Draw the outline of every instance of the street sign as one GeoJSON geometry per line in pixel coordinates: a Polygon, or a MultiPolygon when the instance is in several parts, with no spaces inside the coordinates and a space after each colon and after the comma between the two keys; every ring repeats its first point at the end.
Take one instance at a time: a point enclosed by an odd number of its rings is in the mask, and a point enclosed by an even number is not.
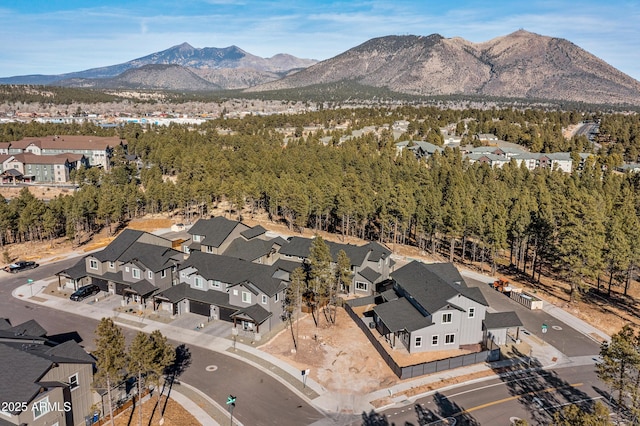
{"type": "Polygon", "coordinates": [[[306,379],[310,372],[310,369],[304,369],[306,370],[301,370],[302,379],[303,383],[303,389],[306,388],[306,379]]]}
{"type": "Polygon", "coordinates": [[[32,284],[34,282],[33,279],[29,279],[27,280],[28,284],[32,284]]]}
{"type": "Polygon", "coordinates": [[[547,333],[548,327],[546,324],[542,324],[542,331],[543,335],[545,333],[547,333]]]}
{"type": "Polygon", "coordinates": [[[234,404],[236,400],[236,397],[232,395],[229,395],[227,399],[227,400],[226,404],[229,405],[234,404]]]}

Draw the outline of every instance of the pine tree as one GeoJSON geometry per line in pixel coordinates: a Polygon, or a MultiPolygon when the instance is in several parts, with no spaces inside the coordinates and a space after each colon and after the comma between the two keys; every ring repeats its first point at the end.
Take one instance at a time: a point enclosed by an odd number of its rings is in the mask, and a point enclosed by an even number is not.
{"type": "Polygon", "coordinates": [[[294,347],[297,351],[298,333],[298,321],[295,319],[296,327],[296,333],[293,329],[294,318],[301,308],[301,300],[305,285],[306,275],[302,266],[294,269],[290,275],[289,284],[285,291],[285,300],[284,313],[290,325],[294,347]]]}
{"type": "Polygon", "coordinates": [[[311,294],[313,302],[311,307],[315,325],[317,326],[318,322],[316,316],[316,312],[318,305],[325,308],[329,300],[329,295],[332,278],[331,263],[332,259],[329,247],[324,241],[321,236],[316,235],[312,242],[310,249],[310,254],[308,258],[309,266],[309,276],[310,280],[308,290],[311,294]]]}
{"type": "Polygon", "coordinates": [[[113,386],[117,385],[126,376],[125,372],[125,368],[127,364],[127,356],[125,350],[125,338],[120,328],[115,325],[111,318],[102,318],[96,330],[96,350],[92,353],[96,358],[96,373],[94,376],[94,387],[102,388],[106,388],[108,400],[108,407],[111,424],[114,425],[113,412],[113,402],[111,390],[113,386]]]}
{"type": "Polygon", "coordinates": [[[621,407],[626,405],[624,399],[626,394],[634,391],[635,381],[631,378],[637,376],[637,372],[640,368],[640,354],[638,350],[640,346],[640,335],[636,335],[631,325],[625,325],[620,332],[613,335],[610,342],[604,342],[601,347],[600,354],[602,361],[596,365],[598,378],[611,387],[612,392],[617,392],[617,404],[621,407]]]}
{"type": "Polygon", "coordinates": [[[141,402],[143,386],[143,376],[152,369],[153,353],[153,348],[151,340],[147,334],[141,331],[136,334],[134,339],[129,346],[128,353],[129,363],[128,368],[129,374],[136,374],[138,394],[138,417],[139,425],[142,426],[142,409],[141,402]]]}
{"type": "Polygon", "coordinates": [[[165,369],[171,365],[174,362],[176,354],[175,348],[167,342],[167,338],[158,330],[154,330],[149,337],[151,349],[151,354],[149,358],[149,367],[150,367],[148,375],[149,379],[155,386],[158,392],[158,406],[161,400],[162,390],[160,386],[163,380],[165,369]]]}

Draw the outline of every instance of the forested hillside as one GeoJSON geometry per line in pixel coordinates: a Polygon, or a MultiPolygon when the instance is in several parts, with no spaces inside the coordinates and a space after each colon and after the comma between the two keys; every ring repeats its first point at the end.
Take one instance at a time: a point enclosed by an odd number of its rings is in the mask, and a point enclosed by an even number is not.
{"type": "MultiPolygon", "coordinates": [[[[508,256],[515,267],[539,279],[540,273],[551,274],[570,282],[575,296],[585,281],[626,289],[640,260],[640,176],[614,172],[623,159],[636,160],[640,147],[640,118],[636,115],[582,116],[576,113],[527,110],[461,111],[403,107],[332,110],[296,115],[249,116],[243,119],[217,119],[195,128],[177,126],[150,128],[128,125],[118,131],[129,141],[129,153],[138,155],[145,166],[140,172],[118,151],[112,173],[106,174],[97,169],[81,170],[75,176],[81,188],[75,193],[43,203],[24,191],[20,196],[0,205],[1,243],[66,236],[71,238],[147,213],[181,211],[187,214],[204,214],[222,200],[229,201],[234,218],[245,212],[267,211],[273,221],[283,221],[293,230],[299,227],[319,229],[389,243],[414,244],[426,251],[439,252],[454,260],[484,262],[494,266],[499,252],[508,256]],[[562,128],[586,118],[600,120],[602,150],[581,169],[570,174],[542,169],[532,172],[509,163],[502,170],[465,162],[457,150],[448,149],[424,162],[410,155],[397,156],[389,125],[398,119],[410,121],[405,138],[438,141],[438,128],[449,125],[464,133],[496,133],[499,137],[528,147],[533,151],[590,151],[592,146],[585,137],[563,139],[562,128]],[[375,126],[379,131],[339,142],[342,136],[365,126],[375,126]],[[332,141],[326,145],[319,140],[330,135],[332,141]]],[[[0,126],[0,140],[12,140],[25,136],[106,131],[90,126],[60,126],[10,123],[0,126]]]]}

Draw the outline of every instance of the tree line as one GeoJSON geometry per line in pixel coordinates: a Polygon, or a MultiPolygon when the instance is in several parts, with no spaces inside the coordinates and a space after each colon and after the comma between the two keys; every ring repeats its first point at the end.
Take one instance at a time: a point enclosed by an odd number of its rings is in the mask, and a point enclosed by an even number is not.
{"type": "MultiPolygon", "coordinates": [[[[543,272],[571,282],[573,298],[587,280],[609,292],[618,285],[626,292],[640,260],[639,234],[640,176],[618,174],[614,169],[620,160],[616,146],[639,143],[631,129],[611,134],[610,144],[571,173],[542,169],[530,171],[511,162],[499,170],[463,160],[459,151],[449,148],[425,161],[397,153],[389,123],[401,118],[414,122],[412,139],[429,136],[431,130],[450,124],[468,130],[473,121],[478,131],[492,130],[482,126],[502,122],[505,128],[515,128],[522,119],[528,128],[547,128],[558,138],[563,127],[585,116],[572,112],[513,110],[462,111],[404,107],[322,111],[301,114],[212,120],[200,126],[143,127],[132,123],[116,131],[128,141],[128,152],[141,158],[142,170],[126,160],[123,151],[117,150],[111,173],[97,169],[79,170],[73,175],[80,188],[74,193],[43,202],[24,191],[17,197],[0,205],[0,244],[65,236],[80,244],[91,233],[146,213],[181,212],[187,217],[205,214],[225,200],[229,214],[235,217],[265,211],[273,221],[282,221],[292,229],[312,228],[389,244],[410,244],[453,261],[480,263],[495,271],[498,253],[506,253],[514,267],[539,280],[543,272]],[[340,136],[365,125],[375,127],[378,131],[340,141],[340,136]],[[298,138],[289,134],[284,144],[284,127],[321,128],[302,132],[298,138]],[[332,143],[320,142],[325,135],[332,135],[332,143]],[[429,131],[419,130],[427,122],[429,131]]],[[[629,120],[636,124],[640,118],[613,114],[601,117],[605,128],[624,127],[629,120]]],[[[29,131],[59,134],[55,125],[10,125],[12,134],[29,131]]],[[[0,134],[8,134],[7,125],[2,125],[0,134]]]]}

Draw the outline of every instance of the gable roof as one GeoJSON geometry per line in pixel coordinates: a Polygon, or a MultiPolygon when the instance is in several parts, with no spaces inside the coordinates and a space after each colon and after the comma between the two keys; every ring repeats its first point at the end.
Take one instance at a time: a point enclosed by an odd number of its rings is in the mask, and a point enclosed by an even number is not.
{"type": "Polygon", "coordinates": [[[183,255],[182,253],[172,248],[138,242],[134,242],[116,259],[122,262],[127,263],[133,262],[140,263],[148,269],[154,272],[158,272],[170,266],[177,264],[183,255]]]}
{"type": "Polygon", "coordinates": [[[272,277],[276,269],[274,266],[270,266],[259,264],[244,260],[223,255],[208,254],[197,251],[190,254],[188,259],[179,267],[180,271],[190,268],[194,268],[200,276],[208,280],[215,280],[233,285],[243,283],[247,281],[251,283],[262,292],[270,296],[274,295],[284,287],[281,280],[272,277]]]}
{"type": "Polygon", "coordinates": [[[486,313],[485,315],[484,324],[487,330],[496,329],[515,327],[523,326],[523,324],[515,312],[512,311],[508,312],[486,313]]]}
{"type": "Polygon", "coordinates": [[[229,302],[229,294],[225,292],[213,290],[200,290],[192,288],[186,283],[182,283],[171,287],[153,296],[158,299],[163,299],[172,303],[176,303],[182,300],[187,299],[229,308],[237,309],[237,306],[232,306],[229,302]]]}
{"type": "Polygon", "coordinates": [[[240,222],[227,219],[221,216],[217,216],[209,219],[199,219],[187,232],[191,235],[199,235],[204,236],[204,240],[200,241],[200,244],[215,247],[219,247],[234,229],[239,225],[246,226],[240,222]]]}
{"type": "Polygon", "coordinates": [[[129,229],[127,228],[122,231],[113,241],[102,250],[91,255],[98,260],[102,262],[107,261],[115,261],[119,259],[122,254],[145,233],[142,231],[129,229]]]}
{"type": "Polygon", "coordinates": [[[248,240],[252,239],[265,233],[266,229],[260,225],[258,225],[241,232],[242,236],[248,240]]]}
{"type": "Polygon", "coordinates": [[[381,274],[368,267],[367,267],[357,273],[361,276],[373,284],[377,279],[381,277],[381,274]]]}
{"type": "Polygon", "coordinates": [[[423,308],[430,315],[447,306],[452,304],[451,299],[458,295],[462,295],[483,305],[488,306],[488,304],[480,292],[467,287],[463,279],[453,264],[449,263],[424,264],[415,260],[390,274],[395,282],[423,308]]]}
{"type": "Polygon", "coordinates": [[[274,314],[271,313],[257,304],[255,304],[239,310],[235,312],[230,316],[233,318],[248,318],[258,324],[261,324],[274,314]]]}
{"type": "Polygon", "coordinates": [[[275,240],[266,240],[258,239],[246,240],[239,238],[234,240],[224,252],[225,256],[233,257],[245,260],[252,261],[275,251],[273,247],[275,243],[281,245],[283,240],[279,241],[275,240]]]}
{"type": "MultiPolygon", "coordinates": [[[[349,244],[342,244],[324,240],[329,248],[332,258],[335,261],[340,250],[343,250],[350,260],[352,265],[361,266],[367,258],[367,255],[371,253],[369,260],[377,261],[381,258],[388,257],[392,252],[378,243],[370,243],[360,246],[349,244]]],[[[304,258],[309,256],[313,239],[294,236],[290,238],[288,244],[280,248],[280,253],[285,255],[304,258]]]]}
{"type": "Polygon", "coordinates": [[[398,298],[375,306],[373,310],[391,332],[406,330],[410,332],[426,327],[432,324],[431,319],[422,315],[406,298],[398,298]]]}

